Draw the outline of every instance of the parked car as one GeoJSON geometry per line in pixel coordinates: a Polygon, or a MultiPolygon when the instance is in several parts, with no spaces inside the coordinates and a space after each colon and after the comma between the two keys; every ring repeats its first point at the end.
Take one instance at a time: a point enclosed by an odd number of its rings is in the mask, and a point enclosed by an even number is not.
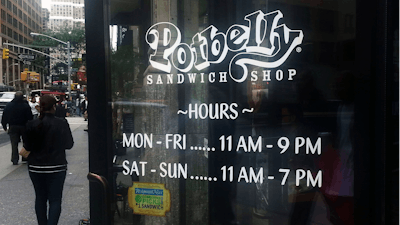
{"type": "Polygon", "coordinates": [[[8,102],[11,102],[14,98],[16,92],[0,92],[0,109],[3,110],[8,102]]]}

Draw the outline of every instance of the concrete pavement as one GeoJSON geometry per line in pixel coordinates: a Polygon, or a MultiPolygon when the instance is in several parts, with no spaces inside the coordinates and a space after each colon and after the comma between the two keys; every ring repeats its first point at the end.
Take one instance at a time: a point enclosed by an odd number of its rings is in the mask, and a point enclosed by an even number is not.
{"type": "MultiPolygon", "coordinates": [[[[66,180],[64,185],[62,209],[59,225],[71,225],[78,224],[80,219],[84,219],[89,218],[89,183],[86,177],[89,171],[88,164],[88,134],[84,130],[87,126],[87,122],[81,117],[67,117],[74,139],[74,147],[67,151],[68,170],[66,180]]],[[[5,225],[16,224],[33,225],[37,224],[34,208],[34,204],[35,196],[33,186],[28,173],[26,164],[19,163],[17,166],[12,165],[11,160],[11,144],[9,142],[0,146],[0,224],[5,225]]]]}

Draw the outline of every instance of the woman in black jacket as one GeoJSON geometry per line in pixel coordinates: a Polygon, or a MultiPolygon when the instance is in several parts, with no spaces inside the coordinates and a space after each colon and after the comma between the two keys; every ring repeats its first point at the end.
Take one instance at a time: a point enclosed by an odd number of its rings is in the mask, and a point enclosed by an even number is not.
{"type": "Polygon", "coordinates": [[[61,204],[63,187],[66,176],[67,164],[65,150],[72,148],[74,144],[71,131],[68,123],[65,119],[54,117],[56,100],[53,96],[45,95],[40,98],[40,118],[27,122],[26,131],[26,140],[24,144],[24,148],[31,153],[28,156],[28,167],[30,177],[34,186],[36,196],[35,205],[36,214],[39,225],[54,225],[58,223],[61,211],[61,204]],[[47,211],[47,200],[49,203],[49,208],[47,211]]]}

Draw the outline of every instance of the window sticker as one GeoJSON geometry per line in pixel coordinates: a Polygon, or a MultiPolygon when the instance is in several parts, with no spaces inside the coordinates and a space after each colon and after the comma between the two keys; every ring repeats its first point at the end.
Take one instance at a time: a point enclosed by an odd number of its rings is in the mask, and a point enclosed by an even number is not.
{"type": "MultiPolygon", "coordinates": [[[[292,80],[296,73],[296,69],[290,69],[287,71],[278,70],[270,71],[279,67],[285,62],[295,48],[297,52],[301,52],[301,47],[297,47],[302,43],[304,35],[302,30],[294,30],[290,29],[284,24],[278,25],[278,21],[284,17],[280,10],[265,14],[259,10],[244,17],[244,20],[248,21],[248,26],[234,24],[224,33],[219,31],[217,27],[211,25],[202,31],[192,36],[192,44],[181,43],[182,37],[181,32],[178,27],[171,23],[167,22],[156,23],[148,29],[145,38],[147,43],[154,52],[150,55],[149,60],[151,66],[160,71],[166,73],[170,73],[175,69],[182,73],[172,74],[170,75],[176,77],[177,84],[181,84],[186,81],[192,83],[196,82],[196,76],[201,76],[201,83],[208,78],[209,83],[218,82],[227,82],[227,74],[231,80],[241,84],[251,75],[253,79],[257,76],[257,71],[249,71],[249,67],[255,66],[266,69],[262,71],[264,76],[263,81],[271,81],[271,73],[275,73],[277,81],[281,81],[284,75],[288,80],[292,80]],[[229,51],[232,52],[239,52],[230,59],[229,71],[213,72],[208,74],[200,73],[212,64],[218,64],[224,62],[229,51]],[[186,72],[199,70],[200,74],[186,72]],[[219,79],[215,78],[219,75],[219,79]]],[[[147,84],[163,84],[162,80],[158,77],[151,74],[147,76],[147,84]]]]}
{"type": "Polygon", "coordinates": [[[134,182],[132,187],[129,188],[128,194],[128,198],[129,206],[133,209],[133,213],[136,214],[155,216],[166,216],[166,212],[170,211],[170,191],[166,189],[164,184],[138,182],[134,182]]]}

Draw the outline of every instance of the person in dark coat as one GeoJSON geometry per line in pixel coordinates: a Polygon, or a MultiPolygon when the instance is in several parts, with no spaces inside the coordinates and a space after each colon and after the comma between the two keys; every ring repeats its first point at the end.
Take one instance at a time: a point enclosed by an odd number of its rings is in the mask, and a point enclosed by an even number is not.
{"type": "Polygon", "coordinates": [[[29,152],[28,159],[28,165],[29,175],[32,181],[36,193],[35,208],[36,214],[39,225],[57,225],[61,212],[62,195],[64,183],[66,177],[67,163],[65,150],[72,148],[74,143],[71,131],[68,122],[63,118],[59,118],[54,116],[56,109],[56,100],[53,96],[45,95],[40,98],[40,118],[27,122],[26,129],[26,140],[24,143],[24,149],[29,152]],[[49,204],[49,208],[47,208],[47,201],[49,204]]]}
{"type": "Polygon", "coordinates": [[[56,105],[56,107],[55,116],[61,118],[65,118],[66,116],[66,107],[64,103],[63,105],[64,97],[62,96],[61,95],[60,99],[56,105]]]}
{"type": "Polygon", "coordinates": [[[85,96],[85,100],[83,102],[82,100],[81,107],[81,111],[84,115],[85,119],[83,120],[87,121],[88,111],[87,113],[88,105],[88,100],[87,96],[85,96]]]}
{"type": "Polygon", "coordinates": [[[33,119],[31,108],[26,100],[24,100],[23,93],[19,91],[15,94],[14,99],[6,105],[5,109],[4,109],[1,122],[4,130],[9,132],[10,139],[12,147],[11,162],[12,160],[13,165],[18,165],[19,158],[18,149],[18,144],[22,136],[23,141],[24,139],[25,126],[28,121],[33,119]],[[8,124],[9,128],[6,128],[8,124]]]}

